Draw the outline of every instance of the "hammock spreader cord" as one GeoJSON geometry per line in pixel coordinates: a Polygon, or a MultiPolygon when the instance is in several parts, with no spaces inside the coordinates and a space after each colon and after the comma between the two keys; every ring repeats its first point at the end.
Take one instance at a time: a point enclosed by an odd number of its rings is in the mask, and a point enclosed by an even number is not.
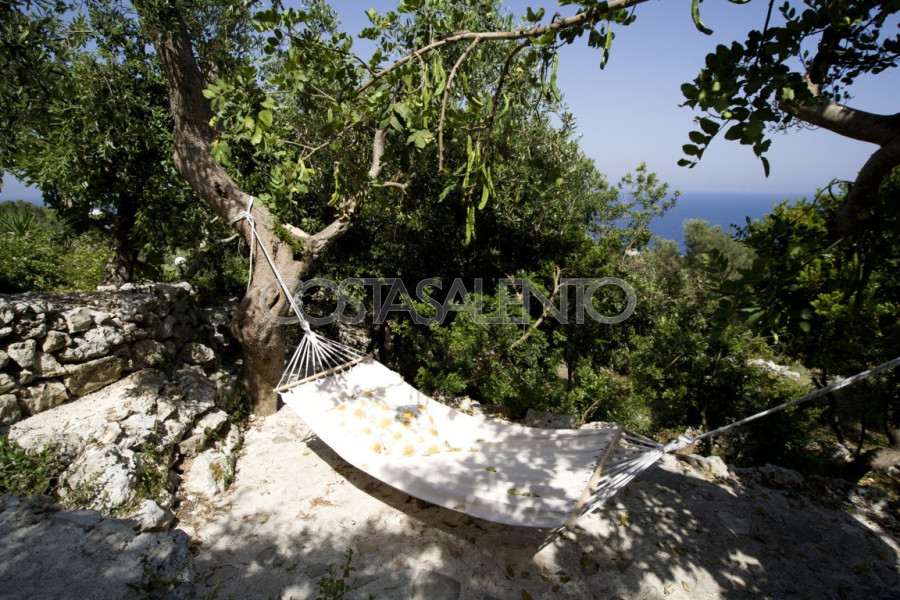
{"type": "Polygon", "coordinates": [[[900,356],[873,368],[855,375],[840,380],[830,385],[813,391],[803,396],[760,412],[729,424],[693,437],[683,435],[663,446],[664,453],[674,452],[703,439],[723,434],[737,427],[761,418],[822,396],[853,384],[900,365],[900,356]]]}

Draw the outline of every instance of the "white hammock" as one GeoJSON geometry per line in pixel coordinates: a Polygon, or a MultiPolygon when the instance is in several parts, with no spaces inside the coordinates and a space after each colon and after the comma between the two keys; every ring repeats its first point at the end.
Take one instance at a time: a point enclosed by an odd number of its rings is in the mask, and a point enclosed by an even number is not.
{"type": "Polygon", "coordinates": [[[545,528],[570,525],[615,494],[643,470],[653,465],[664,454],[662,445],[622,429],[542,429],[487,421],[455,410],[424,395],[403,381],[402,377],[369,357],[339,375],[319,378],[281,392],[282,399],[306,422],[319,438],[355,467],[402,491],[433,504],[495,522],[545,528]]]}
{"type": "Polygon", "coordinates": [[[571,526],[604,503],[665,454],[775,412],[803,403],[899,365],[899,358],[786,403],[693,438],[682,436],[665,446],[624,429],[542,429],[490,422],[461,413],[424,395],[404,382],[402,377],[354,349],[322,337],[311,330],[297,303],[258,237],[250,212],[252,204],[231,222],[246,218],[253,236],[272,269],[305,334],[276,389],[286,404],[299,414],[319,438],[355,467],[404,492],[442,507],[503,524],[545,528],[571,526]]]}

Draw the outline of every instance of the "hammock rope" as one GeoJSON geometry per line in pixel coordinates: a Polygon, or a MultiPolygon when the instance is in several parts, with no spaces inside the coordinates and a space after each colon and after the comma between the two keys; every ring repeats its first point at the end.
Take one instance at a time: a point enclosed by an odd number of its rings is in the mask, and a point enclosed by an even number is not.
{"type": "Polygon", "coordinates": [[[351,347],[320,336],[313,331],[301,308],[299,303],[276,267],[274,261],[260,237],[256,228],[255,220],[251,214],[255,198],[250,196],[247,208],[228,221],[230,225],[246,219],[251,234],[248,290],[252,281],[255,249],[258,246],[275,277],[281,290],[298,320],[303,333],[302,339],[293,356],[289,361],[282,377],[275,391],[280,392],[318,376],[338,370],[344,365],[361,359],[363,354],[351,347]]]}
{"type": "Polygon", "coordinates": [[[254,201],[252,196],[246,210],[233,217],[230,224],[246,219],[250,233],[250,278],[253,272],[253,256],[258,245],[303,330],[302,338],[275,390],[326,444],[351,464],[394,487],[436,505],[484,519],[514,525],[551,528],[570,527],[605,503],[642,472],[654,465],[664,454],[676,452],[698,441],[720,435],[742,425],[826,395],[900,365],[900,357],[807,394],[696,436],[682,435],[664,445],[623,428],[554,430],[495,423],[463,414],[420,393],[397,374],[353,348],[316,334],[259,236],[251,213],[254,201]]]}
{"type": "Polygon", "coordinates": [[[718,428],[693,437],[681,436],[665,446],[667,452],[674,452],[700,440],[720,435],[745,424],[815,399],[846,387],[900,365],[900,356],[870,369],[849,377],[841,379],[829,385],[815,390],[805,395],[782,404],[770,408],[718,428]]]}

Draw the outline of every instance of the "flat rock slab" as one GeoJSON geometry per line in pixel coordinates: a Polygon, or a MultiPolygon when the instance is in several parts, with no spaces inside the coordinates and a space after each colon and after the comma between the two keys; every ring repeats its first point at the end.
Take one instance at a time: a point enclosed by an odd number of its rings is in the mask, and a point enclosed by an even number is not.
{"type": "Polygon", "coordinates": [[[2,494],[0,503],[0,599],[56,600],[63,598],[89,598],[95,600],[118,600],[136,598],[156,598],[174,600],[194,598],[192,561],[188,546],[188,537],[181,531],[137,534],[129,525],[119,520],[104,518],[96,511],[81,511],[62,508],[46,498],[29,500],[2,494]]]}
{"type": "Polygon", "coordinates": [[[689,466],[668,457],[600,511],[582,521],[574,531],[552,536],[549,531],[493,524],[420,502],[354,469],[323,445],[294,413],[287,409],[255,422],[246,435],[234,483],[226,493],[213,499],[186,498],[179,513],[181,525],[199,543],[194,563],[201,595],[219,586],[219,597],[314,598],[329,570],[338,571],[352,549],[352,598],[409,598],[691,598],[895,598],[899,588],[900,546],[875,526],[846,513],[822,507],[791,490],[773,490],[737,476],[720,483],[706,480],[689,466]]]}

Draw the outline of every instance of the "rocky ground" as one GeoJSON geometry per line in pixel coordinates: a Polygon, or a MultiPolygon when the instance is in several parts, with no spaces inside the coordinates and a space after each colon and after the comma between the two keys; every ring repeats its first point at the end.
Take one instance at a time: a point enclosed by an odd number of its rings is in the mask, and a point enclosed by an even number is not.
{"type": "MultiPolygon", "coordinates": [[[[179,475],[174,495],[158,494],[153,511],[141,496],[142,486],[122,486],[129,501],[116,507],[110,504],[111,493],[98,493],[95,507],[106,511],[62,509],[45,499],[27,501],[7,496],[0,501],[0,598],[315,598],[327,585],[342,581],[350,587],[347,598],[659,598],[663,599],[764,598],[900,598],[900,545],[874,522],[885,514],[885,498],[859,489],[831,496],[833,507],[811,498],[810,489],[830,493],[793,472],[774,468],[735,471],[718,461],[692,457],[667,457],[599,512],[564,534],[488,523],[422,503],[350,467],[321,443],[289,408],[250,423],[242,442],[220,421],[215,404],[217,384],[183,371],[170,378],[145,370],[90,396],[17,423],[9,434],[25,444],[51,434],[65,441],[76,466],[86,453],[139,459],[149,446],[141,431],[171,432],[168,459],[179,475]],[[54,424],[34,420],[63,410],[70,411],[54,424]],[[342,578],[340,568],[352,550],[352,571],[342,578]],[[142,511],[164,517],[140,517],[142,511]]],[[[68,469],[66,477],[84,476],[90,469],[68,469]]],[[[127,467],[118,480],[129,482],[127,467]]]]}

